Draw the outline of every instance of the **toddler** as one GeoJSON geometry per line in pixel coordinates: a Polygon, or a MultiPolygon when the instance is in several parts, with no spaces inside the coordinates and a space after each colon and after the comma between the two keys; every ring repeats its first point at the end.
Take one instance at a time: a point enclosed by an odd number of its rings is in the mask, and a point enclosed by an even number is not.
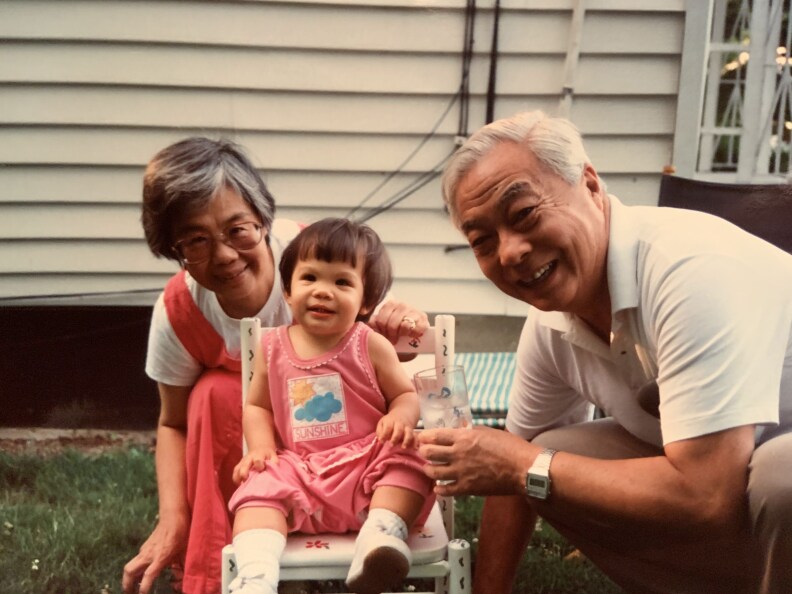
{"type": "Polygon", "coordinates": [[[249,450],[234,470],[234,480],[241,484],[228,505],[235,515],[233,543],[239,572],[230,589],[234,594],[277,594],[279,564],[287,533],[297,531],[308,533],[360,531],[346,585],[356,594],[378,594],[405,579],[412,558],[405,542],[411,524],[425,521],[433,502],[433,483],[421,470],[426,461],[415,451],[413,430],[419,418],[418,398],[390,342],[363,323],[386,294],[392,281],[390,261],[379,238],[369,227],[342,219],[325,219],[305,228],[284,250],[279,269],[294,323],[268,332],[260,343],[243,417],[243,429],[249,450]]]}

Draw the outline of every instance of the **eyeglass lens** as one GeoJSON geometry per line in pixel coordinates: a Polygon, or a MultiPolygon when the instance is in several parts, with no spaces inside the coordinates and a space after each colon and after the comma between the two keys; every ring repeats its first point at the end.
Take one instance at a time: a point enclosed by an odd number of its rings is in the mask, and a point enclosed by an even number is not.
{"type": "MultiPolygon", "coordinates": [[[[228,228],[217,238],[239,252],[252,249],[262,241],[262,227],[256,223],[248,222],[234,225],[228,228]]],[[[175,247],[181,259],[188,263],[197,263],[208,260],[211,256],[214,240],[212,236],[205,234],[195,234],[177,242],[175,247]]]]}

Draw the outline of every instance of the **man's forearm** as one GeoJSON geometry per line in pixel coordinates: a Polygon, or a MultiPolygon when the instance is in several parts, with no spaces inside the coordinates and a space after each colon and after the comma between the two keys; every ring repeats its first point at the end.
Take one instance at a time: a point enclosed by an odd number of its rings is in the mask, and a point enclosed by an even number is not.
{"type": "Polygon", "coordinates": [[[486,499],[482,516],[473,587],[474,594],[507,594],[511,592],[518,565],[533,530],[536,520],[536,513],[523,496],[491,496],[486,499]]]}

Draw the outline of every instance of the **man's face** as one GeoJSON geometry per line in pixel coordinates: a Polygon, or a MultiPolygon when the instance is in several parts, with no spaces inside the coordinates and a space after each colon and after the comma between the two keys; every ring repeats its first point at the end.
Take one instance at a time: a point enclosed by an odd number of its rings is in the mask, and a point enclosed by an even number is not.
{"type": "Polygon", "coordinates": [[[461,229],[468,239],[483,273],[503,292],[545,311],[566,311],[585,317],[603,298],[607,301],[606,261],[608,240],[607,202],[594,169],[587,165],[578,183],[571,185],[542,165],[527,148],[512,142],[503,142],[494,148],[461,179],[454,197],[461,229]]]}

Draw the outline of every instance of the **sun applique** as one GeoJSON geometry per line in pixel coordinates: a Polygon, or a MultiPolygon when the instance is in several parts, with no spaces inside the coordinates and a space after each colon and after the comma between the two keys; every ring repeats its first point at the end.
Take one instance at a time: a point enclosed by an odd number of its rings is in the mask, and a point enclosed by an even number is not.
{"type": "Polygon", "coordinates": [[[289,386],[290,390],[290,397],[295,406],[301,406],[315,395],[313,385],[306,380],[302,379],[294,382],[289,386]]]}

